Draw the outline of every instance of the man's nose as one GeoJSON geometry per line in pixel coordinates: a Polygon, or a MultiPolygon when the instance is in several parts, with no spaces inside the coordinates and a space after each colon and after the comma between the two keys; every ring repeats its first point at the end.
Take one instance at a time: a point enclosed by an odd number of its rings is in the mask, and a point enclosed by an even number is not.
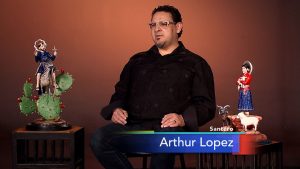
{"type": "Polygon", "coordinates": [[[161,30],[161,26],[158,24],[156,24],[155,28],[155,32],[160,31],[161,30]]]}

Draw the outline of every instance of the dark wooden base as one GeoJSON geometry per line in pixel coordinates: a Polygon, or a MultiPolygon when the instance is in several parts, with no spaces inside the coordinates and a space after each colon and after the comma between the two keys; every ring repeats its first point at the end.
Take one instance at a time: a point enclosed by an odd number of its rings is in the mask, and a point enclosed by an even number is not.
{"type": "Polygon", "coordinates": [[[32,131],[56,131],[67,130],[71,128],[71,125],[66,122],[66,121],[61,119],[48,121],[43,119],[38,119],[34,121],[30,123],[29,122],[26,126],[26,129],[32,131]]]}

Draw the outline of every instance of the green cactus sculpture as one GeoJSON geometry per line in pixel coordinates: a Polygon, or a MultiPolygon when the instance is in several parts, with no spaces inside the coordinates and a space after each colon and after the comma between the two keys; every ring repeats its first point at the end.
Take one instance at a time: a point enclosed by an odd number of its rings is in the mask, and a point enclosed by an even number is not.
{"type": "Polygon", "coordinates": [[[72,75],[71,75],[68,73],[62,73],[60,74],[56,77],[57,83],[60,89],[64,92],[71,88],[72,84],[73,84],[73,80],[72,75]]]}
{"type": "Polygon", "coordinates": [[[58,86],[59,87],[55,89],[54,93],[56,96],[60,96],[63,92],[65,92],[69,89],[70,89],[72,85],[74,80],[70,74],[68,73],[61,72],[63,73],[59,74],[56,78],[56,81],[58,86]]]}
{"type": "Polygon", "coordinates": [[[29,98],[24,95],[24,96],[21,97],[19,105],[21,113],[23,113],[25,115],[29,115],[36,111],[36,105],[34,101],[30,98],[29,98]]]}
{"type": "Polygon", "coordinates": [[[29,79],[24,83],[23,88],[23,96],[20,98],[18,98],[20,111],[25,115],[28,115],[34,113],[36,109],[36,105],[33,99],[31,99],[32,93],[33,84],[29,82],[32,81],[29,79]]]}
{"type": "Polygon", "coordinates": [[[24,96],[28,98],[31,97],[32,93],[33,84],[29,82],[31,81],[29,80],[25,82],[23,86],[23,90],[24,96]]]}
{"type": "Polygon", "coordinates": [[[57,119],[60,115],[61,111],[62,111],[60,106],[61,104],[60,98],[50,94],[43,94],[37,101],[37,106],[38,114],[42,116],[44,119],[49,120],[57,119]]]}
{"type": "Polygon", "coordinates": [[[61,94],[65,92],[69,89],[70,89],[72,85],[74,80],[70,74],[65,72],[62,69],[61,72],[56,78],[56,80],[58,88],[54,88],[54,93],[45,93],[41,95],[39,96],[41,97],[33,96],[32,95],[33,85],[31,82],[30,78],[24,83],[23,88],[23,96],[20,98],[18,98],[19,103],[19,107],[22,114],[28,115],[33,113],[36,112],[46,120],[54,120],[59,119],[61,111],[64,106],[61,101],[60,98],[61,94]]]}

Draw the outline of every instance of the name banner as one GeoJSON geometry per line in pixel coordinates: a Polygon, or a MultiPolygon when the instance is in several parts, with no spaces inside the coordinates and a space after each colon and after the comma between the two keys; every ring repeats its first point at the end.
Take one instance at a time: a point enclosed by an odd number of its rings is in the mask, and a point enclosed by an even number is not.
{"type": "Polygon", "coordinates": [[[244,133],[237,132],[164,132],[142,131],[138,131],[134,132],[128,132],[124,133],[119,137],[118,141],[119,143],[117,144],[120,149],[126,152],[134,152],[157,153],[239,153],[240,149],[240,135],[244,133]]]}

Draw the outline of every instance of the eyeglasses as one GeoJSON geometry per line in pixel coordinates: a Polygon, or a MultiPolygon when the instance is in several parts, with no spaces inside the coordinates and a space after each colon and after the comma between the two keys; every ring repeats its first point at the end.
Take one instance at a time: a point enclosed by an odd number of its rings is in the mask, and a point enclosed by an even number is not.
{"type": "Polygon", "coordinates": [[[176,24],[176,22],[168,21],[161,21],[157,22],[149,23],[150,29],[155,29],[158,24],[160,28],[165,29],[171,24],[176,24]]]}

